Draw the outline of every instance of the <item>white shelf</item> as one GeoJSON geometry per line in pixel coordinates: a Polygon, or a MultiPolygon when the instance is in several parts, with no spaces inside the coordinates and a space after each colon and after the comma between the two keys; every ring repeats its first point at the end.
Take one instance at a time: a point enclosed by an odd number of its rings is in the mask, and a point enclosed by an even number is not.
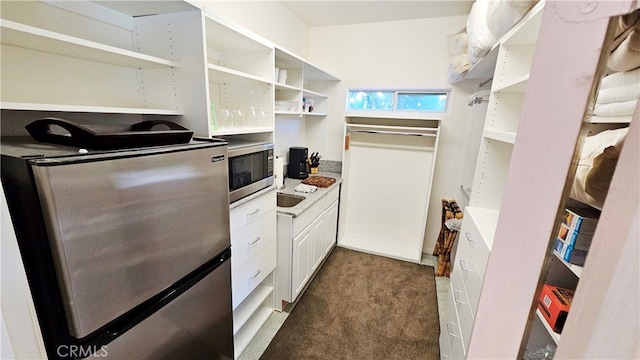
{"type": "Polygon", "coordinates": [[[485,56],[472,66],[464,77],[464,79],[489,79],[493,77],[496,65],[498,55],[499,43],[497,43],[485,56]]]}
{"type": "Polygon", "coordinates": [[[15,102],[0,102],[0,108],[4,110],[18,110],[41,111],[72,112],[101,113],[124,114],[160,115],[184,115],[182,110],[161,109],[143,108],[104,107],[100,106],[68,105],[62,104],[29,103],[15,102]]]}
{"type": "Polygon", "coordinates": [[[516,132],[503,131],[485,130],[483,135],[485,138],[512,144],[515,144],[516,134],[516,132]]]}
{"type": "Polygon", "coordinates": [[[541,0],[510,30],[500,39],[496,43],[487,54],[469,69],[464,79],[489,79],[493,77],[498,56],[499,48],[501,44],[535,44],[540,25],[545,1],[541,0]]]}
{"type": "Polygon", "coordinates": [[[298,92],[302,91],[302,89],[294,86],[282,83],[275,83],[276,89],[277,90],[293,91],[298,92]]]}
{"type": "Polygon", "coordinates": [[[265,40],[254,34],[246,30],[232,24],[205,11],[205,25],[206,31],[207,47],[214,49],[219,52],[228,53],[254,53],[274,50],[271,46],[267,45],[265,40]]]}
{"type": "MultiPolygon", "coordinates": [[[[211,77],[215,78],[216,82],[244,82],[265,83],[269,84],[271,83],[268,79],[260,77],[247,73],[235,70],[221,66],[213,64],[208,64],[208,67],[211,77]]],[[[210,78],[210,82],[212,79],[210,78]]]]}
{"type": "Polygon", "coordinates": [[[554,254],[565,266],[579,278],[581,277],[582,273],[583,267],[578,265],[572,264],[568,262],[561,258],[558,254],[554,252],[554,254]]]}
{"type": "Polygon", "coordinates": [[[309,97],[315,97],[328,98],[328,95],[305,89],[303,89],[303,92],[304,96],[309,97]]]}
{"type": "Polygon", "coordinates": [[[273,286],[260,285],[233,311],[234,335],[242,328],[263,303],[273,292],[273,286]]]}
{"type": "Polygon", "coordinates": [[[211,133],[213,137],[229,135],[254,134],[270,132],[273,130],[271,127],[256,127],[250,128],[234,128],[218,130],[211,133]]]}
{"type": "Polygon", "coordinates": [[[327,115],[327,113],[319,112],[306,112],[304,113],[300,113],[305,116],[316,117],[326,117],[327,115]]]}
{"type": "Polygon", "coordinates": [[[513,44],[536,44],[541,23],[543,10],[545,5],[545,1],[541,0],[520,20],[518,24],[503,36],[502,40],[498,42],[508,45],[513,44]]]}
{"type": "Polygon", "coordinates": [[[234,337],[234,350],[236,359],[240,356],[245,349],[274,311],[273,309],[265,307],[260,307],[255,312],[251,318],[247,321],[234,337]]]}
{"type": "Polygon", "coordinates": [[[130,68],[165,68],[180,67],[177,62],[159,58],[79,38],[7,20],[0,20],[1,30],[0,36],[2,44],[10,45],[50,53],[130,68]]]}
{"type": "Polygon", "coordinates": [[[553,331],[553,329],[551,328],[539,309],[537,309],[536,312],[538,319],[542,324],[549,334],[553,341],[557,344],[559,343],[561,336],[561,335],[553,331]]]}
{"type": "Polygon", "coordinates": [[[396,111],[380,112],[371,112],[364,111],[360,112],[347,112],[343,114],[347,118],[361,118],[384,119],[396,119],[419,120],[428,120],[439,121],[443,120],[441,117],[431,116],[428,114],[412,112],[400,112],[396,111]]]}
{"type": "Polygon", "coordinates": [[[523,92],[526,90],[526,86],[529,79],[529,74],[525,74],[508,81],[507,81],[494,87],[496,88],[491,90],[494,92],[523,92]]]}
{"type": "Polygon", "coordinates": [[[291,115],[302,116],[303,113],[302,112],[294,111],[275,111],[275,114],[278,115],[291,115]]]}

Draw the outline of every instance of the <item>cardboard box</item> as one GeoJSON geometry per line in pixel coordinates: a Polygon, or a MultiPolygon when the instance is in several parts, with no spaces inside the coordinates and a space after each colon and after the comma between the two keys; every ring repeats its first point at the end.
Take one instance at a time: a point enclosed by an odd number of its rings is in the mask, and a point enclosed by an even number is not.
{"type": "Polygon", "coordinates": [[[547,322],[554,332],[561,333],[569,311],[574,293],[574,290],[556,287],[551,285],[545,284],[539,298],[538,308],[547,322]]]}
{"type": "Polygon", "coordinates": [[[582,266],[584,265],[588,251],[589,250],[576,249],[571,246],[558,238],[555,243],[554,248],[554,252],[561,258],[567,262],[577,265],[582,266]]]}
{"type": "Polygon", "coordinates": [[[565,214],[563,222],[568,228],[577,233],[588,235],[593,235],[595,231],[600,214],[599,210],[585,208],[573,207],[567,207],[565,210],[565,214]]]}
{"type": "Polygon", "coordinates": [[[593,236],[573,231],[567,225],[563,223],[560,228],[557,238],[561,239],[570,246],[576,249],[583,250],[588,250],[592,241],[593,236]]]}

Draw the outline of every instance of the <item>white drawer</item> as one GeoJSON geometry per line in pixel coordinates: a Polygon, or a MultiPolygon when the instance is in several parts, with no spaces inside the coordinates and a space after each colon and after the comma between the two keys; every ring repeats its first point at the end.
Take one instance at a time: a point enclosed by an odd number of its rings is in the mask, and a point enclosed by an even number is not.
{"type": "Polygon", "coordinates": [[[471,255],[469,247],[465,243],[460,243],[457,248],[456,258],[455,256],[454,270],[459,272],[463,282],[472,312],[474,315],[477,310],[478,303],[483,281],[483,280],[471,255]]]}
{"type": "Polygon", "coordinates": [[[466,291],[462,279],[460,270],[456,270],[451,273],[451,292],[452,292],[456,310],[458,314],[459,325],[465,348],[469,347],[468,346],[474,319],[474,314],[471,309],[466,291]]]}
{"type": "Polygon", "coordinates": [[[271,210],[254,222],[248,225],[231,235],[232,269],[234,271],[243,265],[271,242],[276,239],[276,210],[271,210]]]}
{"type": "Polygon", "coordinates": [[[235,208],[231,209],[230,214],[230,233],[233,234],[245,226],[251,223],[270,211],[271,210],[276,208],[276,191],[271,191],[235,208]]]}
{"type": "Polygon", "coordinates": [[[460,238],[462,243],[464,243],[470,250],[471,256],[474,260],[482,277],[484,277],[490,253],[489,249],[472,218],[470,218],[464,222],[461,230],[461,234],[460,238]]]}
{"type": "Polygon", "coordinates": [[[234,310],[276,267],[276,241],[272,241],[263,249],[246,263],[235,271],[232,271],[232,303],[234,310]]]}
{"type": "Polygon", "coordinates": [[[439,341],[440,349],[440,356],[441,360],[452,360],[450,351],[450,347],[448,337],[448,333],[447,335],[446,331],[442,331],[440,335],[439,341]]]}
{"type": "Polygon", "coordinates": [[[298,216],[294,218],[293,222],[294,232],[293,230],[294,237],[298,235],[303,230],[325,210],[327,204],[326,201],[326,195],[316,201],[315,203],[305,210],[298,216]]]}
{"type": "Polygon", "coordinates": [[[472,207],[465,208],[465,216],[461,231],[462,237],[471,250],[473,258],[482,277],[484,277],[490,254],[500,212],[496,210],[472,207]]]}
{"type": "Polygon", "coordinates": [[[449,343],[450,353],[451,359],[464,359],[466,352],[463,343],[457,313],[455,309],[455,301],[451,292],[450,294],[449,292],[445,316],[444,331],[449,343]]]}
{"type": "Polygon", "coordinates": [[[338,199],[339,196],[340,184],[329,191],[326,196],[327,199],[326,204],[329,205],[333,203],[334,201],[338,199]]]}

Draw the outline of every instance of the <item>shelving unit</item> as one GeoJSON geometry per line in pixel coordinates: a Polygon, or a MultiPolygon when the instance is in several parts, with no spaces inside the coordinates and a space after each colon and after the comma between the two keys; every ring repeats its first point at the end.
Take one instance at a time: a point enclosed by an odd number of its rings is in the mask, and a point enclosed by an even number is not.
{"type": "MultiPolygon", "coordinates": [[[[573,3],[542,1],[500,41],[485,60],[495,59],[496,65],[491,73],[468,72],[482,81],[493,77],[491,93],[470,201],[469,214],[480,208],[497,212],[495,220],[479,220],[465,214],[457,255],[466,253],[460,248],[468,244],[465,231],[479,222],[490,224],[495,232],[483,282],[467,344],[465,334],[469,319],[461,307],[457,319],[465,358],[522,358],[526,352],[545,348],[546,344],[557,345],[558,358],[604,358],[611,352],[630,354],[638,332],[634,320],[623,319],[624,313],[637,314],[636,305],[620,311],[615,307],[628,302],[625,290],[617,291],[610,283],[627,274],[629,265],[638,262],[625,257],[625,249],[637,240],[637,184],[637,163],[631,164],[629,159],[637,158],[637,122],[633,141],[627,135],[620,159],[627,155],[626,168],[619,163],[613,178],[626,188],[609,194],[600,218],[607,217],[608,232],[596,229],[584,267],[568,263],[552,252],[567,203],[584,137],[607,128],[625,126],[612,124],[592,124],[587,121],[597,88],[605,71],[607,41],[612,39],[610,17],[626,13],[639,6],[630,2],[611,3],[598,2],[594,8],[582,7],[573,3]],[[536,307],[544,283],[576,290],[568,317],[561,335],[553,331],[536,307]],[[635,196],[627,210],[636,213],[635,224],[631,214],[620,220],[622,230],[609,225],[623,212],[618,208],[629,201],[629,196],[635,196]],[[609,329],[619,327],[626,329],[608,337],[609,329]],[[610,314],[613,310],[619,315],[610,321],[610,314]]],[[[456,275],[466,274],[470,280],[473,268],[467,262],[461,270],[456,261],[452,274],[452,287],[456,275]]],[[[472,287],[462,280],[469,302],[473,304],[472,287]]],[[[478,63],[476,71],[490,69],[490,65],[478,63]]],[[[638,298],[637,287],[628,294],[633,300],[638,298]]],[[[637,280],[637,273],[626,278],[637,280]]],[[[453,344],[448,349],[454,353],[453,344]]]]}
{"type": "Polygon", "coordinates": [[[254,134],[272,134],[274,126],[273,119],[274,106],[273,97],[273,83],[274,48],[254,35],[246,31],[210,14],[204,13],[207,67],[207,89],[208,99],[207,116],[208,122],[201,121],[193,125],[194,131],[213,137],[254,134]]]}
{"type": "Polygon", "coordinates": [[[544,2],[540,2],[496,44],[486,57],[476,64],[469,72],[466,78],[478,78],[484,81],[492,78],[491,91],[479,149],[469,204],[466,208],[451,274],[451,289],[466,301],[470,306],[456,306],[460,300],[453,296],[447,305],[447,311],[455,311],[455,321],[449,321],[448,329],[441,329],[441,344],[447,343],[445,351],[441,353],[443,358],[461,356],[466,357],[471,349],[474,334],[481,330],[476,330],[476,314],[480,305],[480,300],[488,264],[494,244],[495,231],[498,226],[504,191],[507,182],[514,147],[518,140],[519,119],[523,106],[524,94],[528,84],[530,68],[533,60],[536,40],[544,8],[544,2]],[[452,332],[459,337],[451,336],[452,332]]]}
{"type": "Polygon", "coordinates": [[[259,285],[246,300],[235,309],[233,314],[234,330],[234,344],[236,356],[239,356],[246,348],[250,342],[273,312],[272,300],[274,287],[267,285],[259,285]]]}
{"type": "Polygon", "coordinates": [[[298,104],[295,110],[286,110],[276,111],[276,115],[295,115],[321,118],[326,116],[328,111],[328,101],[329,97],[328,93],[332,85],[336,83],[339,79],[298,57],[281,48],[276,47],[275,66],[279,68],[287,71],[287,79],[285,83],[276,81],[276,101],[288,101],[297,102],[298,104]],[[313,101],[313,111],[309,111],[308,107],[303,103],[303,99],[313,101]]]}
{"type": "Polygon", "coordinates": [[[51,2],[16,2],[3,4],[0,23],[2,48],[2,110],[13,110],[153,115],[184,115],[182,80],[191,70],[171,52],[191,45],[181,28],[188,27],[190,16],[198,13],[195,7],[183,2],[170,10],[150,3],[135,13],[108,7],[111,5],[93,3],[71,4],[51,2]],[[150,33],[155,34],[152,41],[146,35],[150,33]],[[34,13],[46,15],[33,16],[34,13]]]}

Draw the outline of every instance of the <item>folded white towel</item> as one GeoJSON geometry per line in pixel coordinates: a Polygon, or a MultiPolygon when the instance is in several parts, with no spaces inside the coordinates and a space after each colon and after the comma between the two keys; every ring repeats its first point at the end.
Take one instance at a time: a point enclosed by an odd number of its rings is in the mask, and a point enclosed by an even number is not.
{"type": "Polygon", "coordinates": [[[623,102],[627,101],[636,100],[640,97],[640,82],[634,84],[604,89],[599,90],[596,101],[596,103],[601,104],[605,104],[617,102],[623,102]]]}
{"type": "Polygon", "coordinates": [[[591,116],[588,121],[588,122],[593,123],[629,123],[632,121],[632,117],[633,116],[630,115],[626,116],[591,116]]]}
{"type": "Polygon", "coordinates": [[[618,86],[623,86],[640,83],[640,68],[631,71],[619,72],[613,73],[603,78],[601,81],[600,89],[606,89],[618,86]]]}
{"type": "Polygon", "coordinates": [[[297,185],[294,190],[298,192],[311,193],[315,192],[317,189],[317,187],[313,185],[302,184],[302,183],[298,185],[297,185]]]}
{"type": "Polygon", "coordinates": [[[594,109],[593,114],[597,116],[624,116],[633,115],[638,102],[637,98],[636,100],[606,104],[596,104],[594,109]]]}

